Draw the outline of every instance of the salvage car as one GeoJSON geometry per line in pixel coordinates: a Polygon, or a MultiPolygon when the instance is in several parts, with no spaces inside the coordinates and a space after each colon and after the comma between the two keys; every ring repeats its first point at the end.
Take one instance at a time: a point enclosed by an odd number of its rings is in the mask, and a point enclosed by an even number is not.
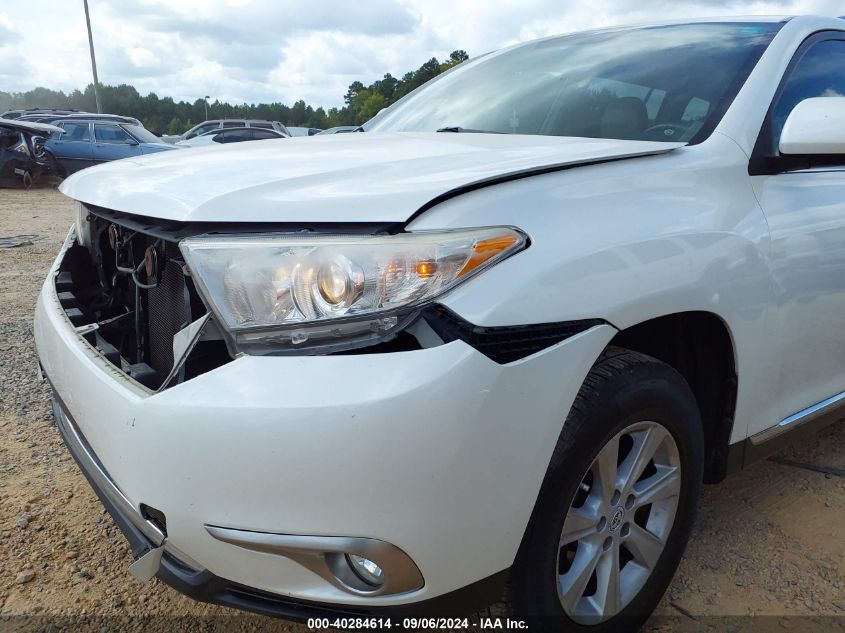
{"type": "Polygon", "coordinates": [[[23,122],[13,119],[0,119],[0,186],[20,185],[28,189],[40,178],[47,174],[56,172],[56,159],[44,146],[46,136],[55,133],[61,133],[61,129],[51,125],[23,122]]]}
{"type": "Polygon", "coordinates": [[[67,117],[55,121],[56,128],[61,128],[47,140],[46,147],[56,158],[60,175],[68,175],[90,166],[110,161],[160,152],[174,150],[174,146],[166,143],[144,128],[133,124],[108,120],[71,118],[67,117]]]}
{"type": "Polygon", "coordinates": [[[702,482],[714,482],[845,414],[845,21],[822,17],[753,18],[613,29],[541,39],[465,62],[414,91],[364,125],[364,133],[143,157],[86,170],[66,180],[61,189],[76,204],[75,223],[41,291],[34,327],[41,367],[53,386],[55,417],[64,440],[132,545],[136,578],[157,577],[198,599],[293,619],[359,617],[468,614],[491,603],[540,630],[634,630],[658,604],[681,558],[694,522],[702,482]]]}

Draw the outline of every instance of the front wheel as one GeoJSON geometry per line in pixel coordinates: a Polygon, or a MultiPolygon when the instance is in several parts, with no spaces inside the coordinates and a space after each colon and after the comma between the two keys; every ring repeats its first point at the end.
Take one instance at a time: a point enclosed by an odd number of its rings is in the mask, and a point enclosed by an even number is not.
{"type": "Polygon", "coordinates": [[[672,578],[688,540],[697,506],[703,471],[703,439],[698,405],[685,380],[672,367],[645,355],[613,347],[598,360],[582,386],[560,436],[514,568],[510,588],[514,613],[532,622],[531,630],[604,632],[637,629],[657,605],[672,578]]]}

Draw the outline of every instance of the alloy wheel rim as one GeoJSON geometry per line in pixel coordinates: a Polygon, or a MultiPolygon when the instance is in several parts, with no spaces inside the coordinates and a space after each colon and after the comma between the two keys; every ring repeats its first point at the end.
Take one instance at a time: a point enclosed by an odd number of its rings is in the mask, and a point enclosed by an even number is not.
{"type": "Polygon", "coordinates": [[[558,548],[557,583],[559,599],[566,614],[575,621],[584,624],[596,624],[612,617],[624,609],[644,586],[660,558],[674,523],[681,486],[681,468],[678,447],[671,433],[661,424],[651,421],[640,421],[626,427],[604,445],[583,477],[567,513],[558,548]]]}

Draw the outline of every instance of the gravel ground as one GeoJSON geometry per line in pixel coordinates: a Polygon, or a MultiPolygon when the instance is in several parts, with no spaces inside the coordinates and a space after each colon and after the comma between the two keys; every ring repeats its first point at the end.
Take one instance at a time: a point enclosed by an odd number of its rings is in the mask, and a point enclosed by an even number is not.
{"type": "MultiPolygon", "coordinates": [[[[34,233],[42,237],[28,245],[0,250],[0,542],[0,630],[229,631],[306,631],[304,627],[189,601],[157,580],[136,584],[125,571],[131,561],[127,545],[68,454],[52,422],[47,387],[36,379],[37,366],[32,337],[32,317],[37,292],[71,222],[70,203],[52,187],[28,191],[0,190],[0,237],[34,233]]],[[[687,554],[655,617],[646,628],[653,630],[842,630],[845,618],[845,479],[765,460],[719,485],[705,487],[699,518],[687,554]],[[741,617],[760,614],[770,618],[741,617]]],[[[845,469],[845,425],[841,422],[784,453],[780,457],[845,469]]]]}

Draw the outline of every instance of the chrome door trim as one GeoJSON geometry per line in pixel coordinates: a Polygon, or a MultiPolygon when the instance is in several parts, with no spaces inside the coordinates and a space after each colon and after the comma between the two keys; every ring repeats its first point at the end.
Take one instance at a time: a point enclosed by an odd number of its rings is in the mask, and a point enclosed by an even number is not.
{"type": "Polygon", "coordinates": [[[797,174],[816,173],[845,172],[845,165],[831,165],[829,166],[823,166],[792,170],[781,172],[785,175],[797,174]]]}
{"type": "Polygon", "coordinates": [[[845,406],[845,392],[841,392],[789,416],[774,426],[757,433],[749,438],[752,444],[757,445],[761,444],[776,437],[785,432],[799,427],[806,423],[829,413],[841,407],[845,406]]]}

